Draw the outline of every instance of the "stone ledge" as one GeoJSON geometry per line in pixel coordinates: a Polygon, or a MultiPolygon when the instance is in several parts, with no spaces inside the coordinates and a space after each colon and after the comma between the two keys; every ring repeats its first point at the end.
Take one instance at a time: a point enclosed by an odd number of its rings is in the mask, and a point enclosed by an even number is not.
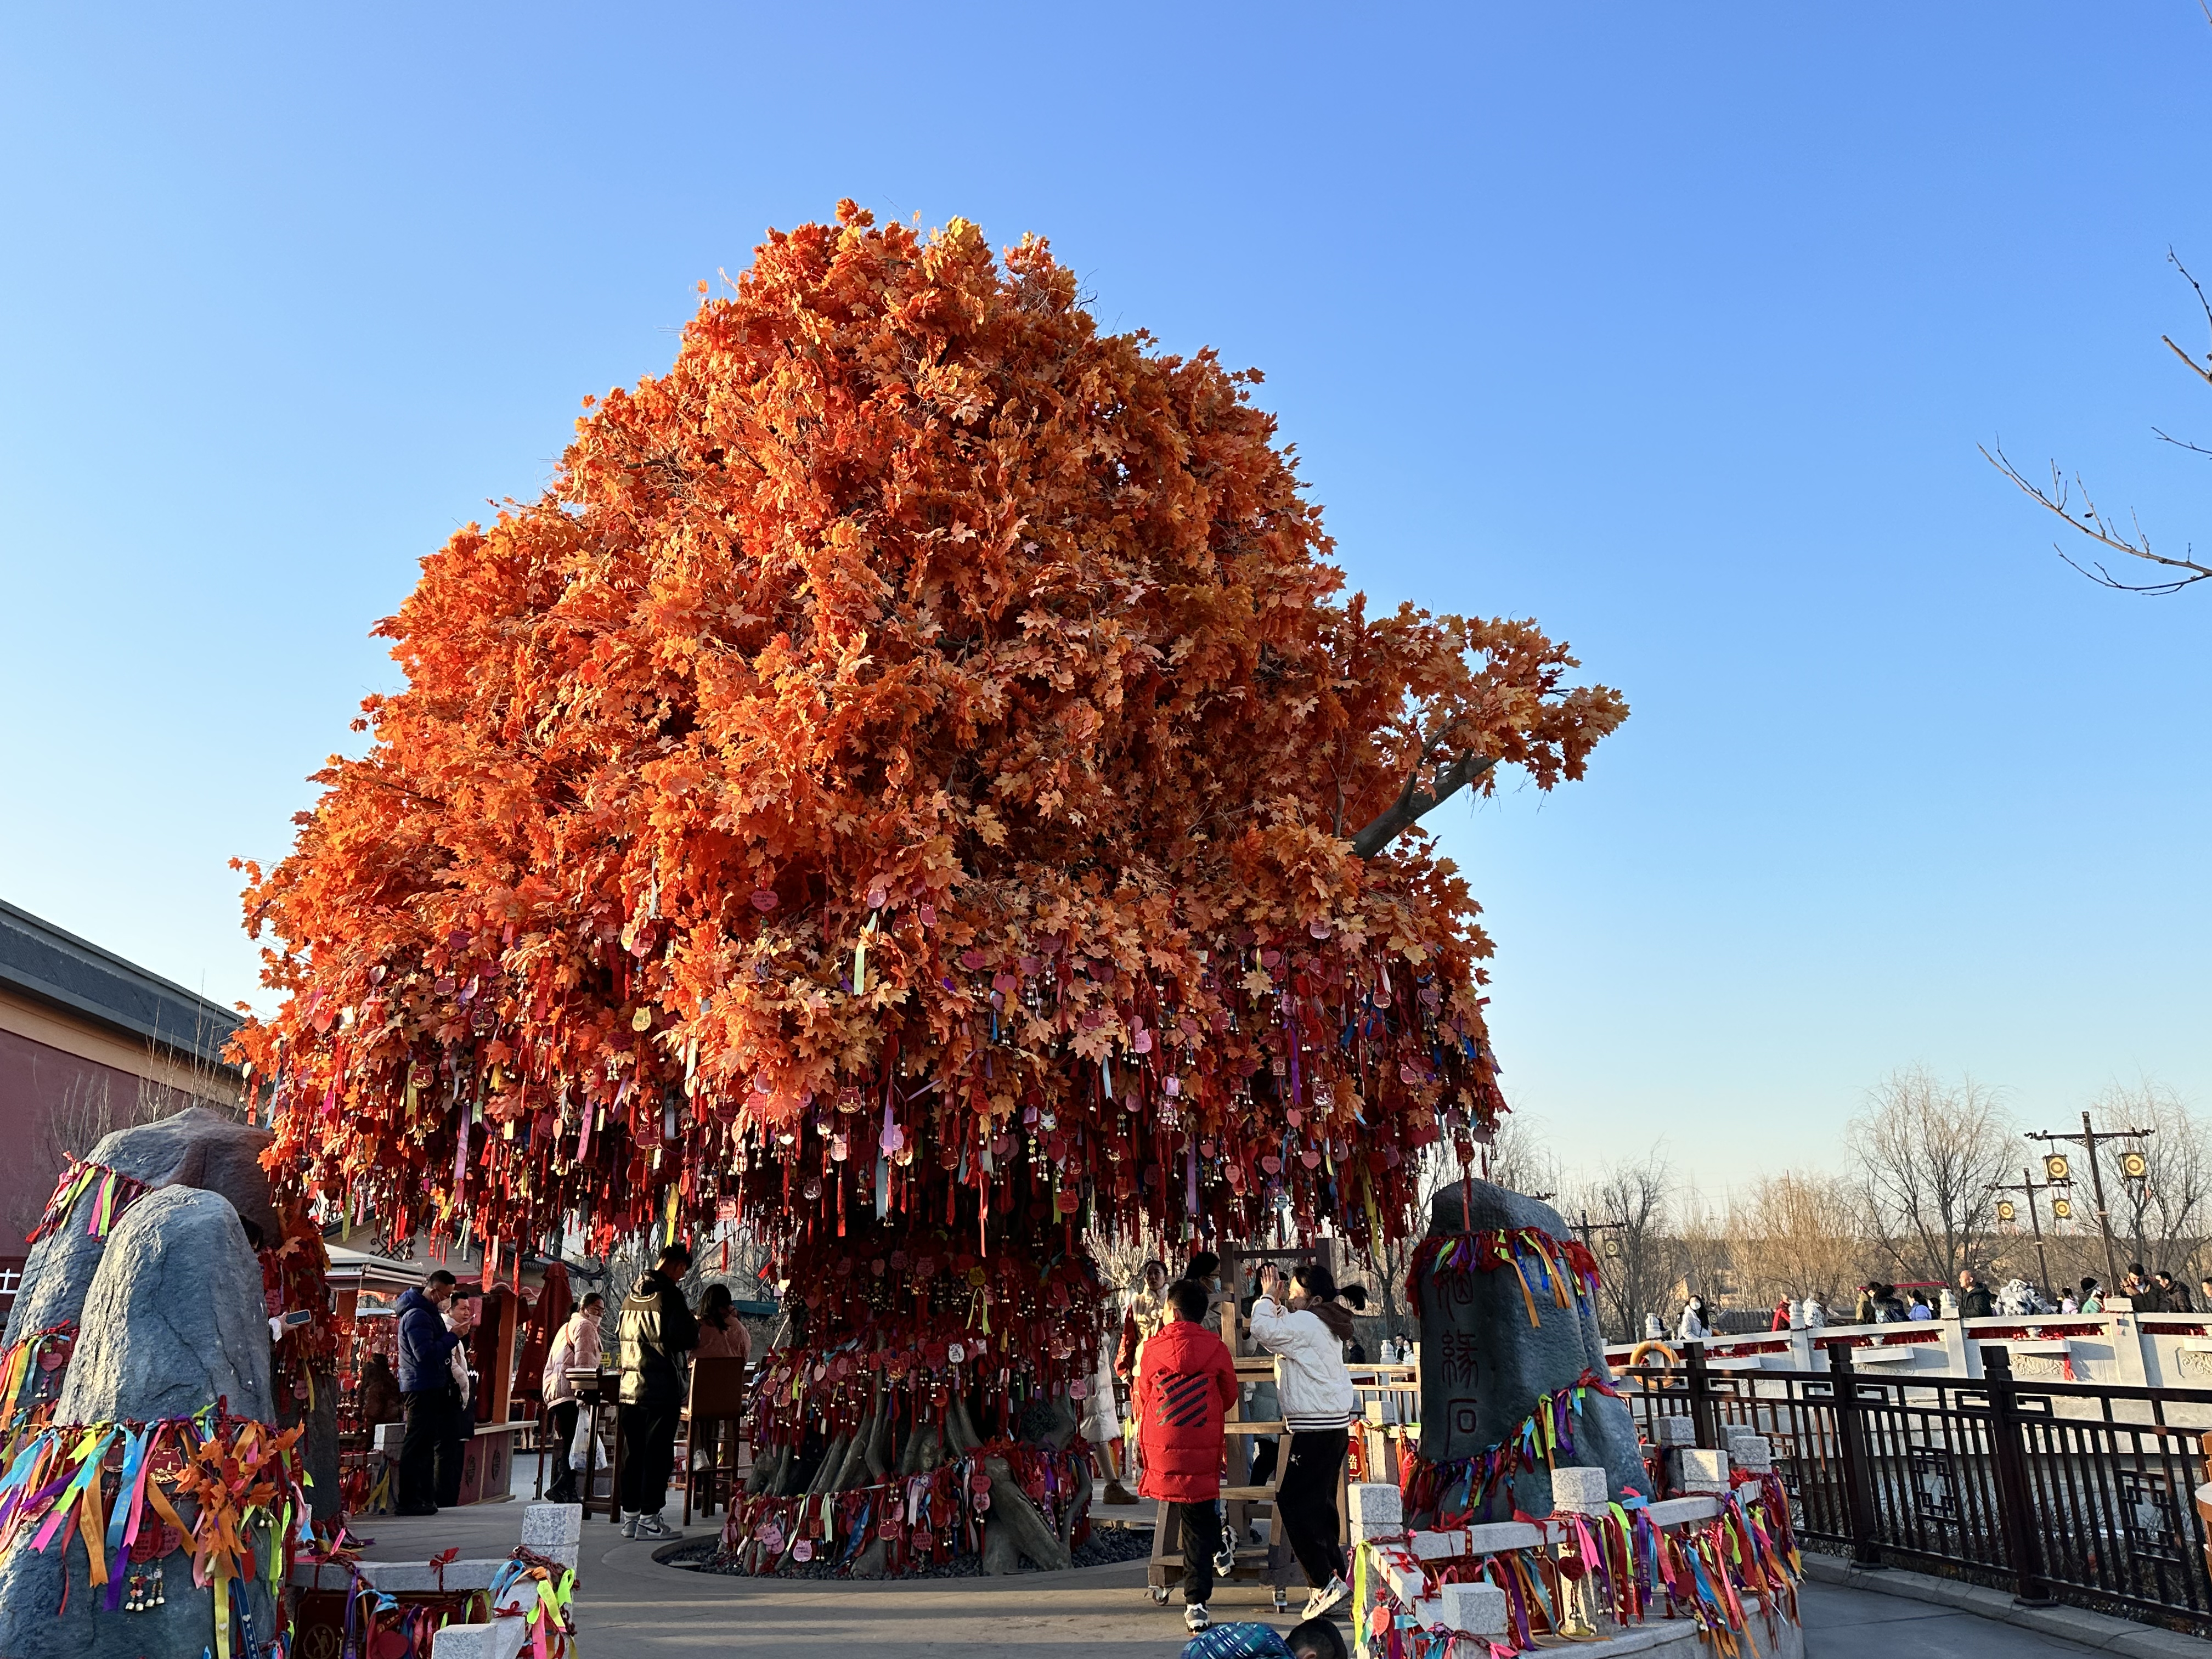
{"type": "Polygon", "coordinates": [[[1655,1527],[1664,1528],[1712,1519],[1718,1516],[1721,1506],[1718,1498],[1711,1496],[1688,1496],[1656,1501],[1648,1505],[1646,1513],[1655,1527]]]}
{"type": "Polygon", "coordinates": [[[2129,1656],[2130,1659],[2205,1659],[2207,1643],[2182,1633],[2087,1610],[2062,1606],[2041,1609],[2015,1606],[2009,1593],[1987,1586],[1897,1568],[1863,1569],[1839,1557],[1806,1550],[1802,1559],[1808,1580],[1944,1606],[2098,1650],[2129,1656]]]}

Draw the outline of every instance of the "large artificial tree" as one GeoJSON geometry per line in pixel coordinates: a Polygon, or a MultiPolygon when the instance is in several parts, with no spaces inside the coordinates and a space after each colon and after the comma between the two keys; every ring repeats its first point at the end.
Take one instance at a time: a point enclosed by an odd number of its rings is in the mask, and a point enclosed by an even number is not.
{"type": "Polygon", "coordinates": [[[270,1099],[280,1158],[309,1191],[400,1241],[425,1233],[483,1243],[496,1268],[520,1250],[739,1223],[774,1246],[799,1322],[763,1409],[842,1434],[840,1479],[861,1479],[902,1455],[886,1424],[975,1433],[965,1414],[1080,1386],[1099,1334],[1085,1240],[1137,1231],[1181,1241],[1333,1230],[1358,1249],[1410,1228],[1418,1150],[1445,1139],[1465,1164],[1501,1109],[1482,1013],[1486,940],[1464,883],[1417,825],[1436,801],[1519,767],[1540,788],[1573,776],[1626,707],[1528,622],[1369,611],[1330,561],[1331,544],[1244,373],[1101,329],[1041,240],[994,252],[964,221],[928,235],[842,204],[836,222],[773,234],[727,293],[702,301],[669,372],[587,404],[550,489],[450,539],[383,633],[408,684],[363,704],[366,754],[332,760],[289,857],[250,876],[245,905],[282,1006],[240,1039],[270,1099]]]}

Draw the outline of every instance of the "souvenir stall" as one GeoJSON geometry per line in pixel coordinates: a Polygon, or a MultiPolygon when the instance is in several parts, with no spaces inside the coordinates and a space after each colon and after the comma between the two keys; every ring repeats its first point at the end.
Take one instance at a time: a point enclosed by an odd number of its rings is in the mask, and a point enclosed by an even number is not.
{"type": "Polygon", "coordinates": [[[546,1264],[535,1261],[514,1263],[514,1279],[485,1287],[483,1264],[462,1257],[447,1261],[404,1261],[345,1245],[330,1246],[330,1279],[339,1346],[341,1481],[350,1514],[389,1509],[401,1430],[396,1413],[378,1425],[364,1421],[362,1380],[374,1357],[396,1364],[394,1304],[436,1266],[456,1273],[459,1297],[476,1304],[477,1316],[469,1340],[469,1364],[474,1378],[472,1441],[465,1455],[460,1504],[503,1500],[511,1495],[513,1468],[519,1449],[535,1449],[537,1376],[520,1373],[523,1331],[543,1284],[546,1264]]]}

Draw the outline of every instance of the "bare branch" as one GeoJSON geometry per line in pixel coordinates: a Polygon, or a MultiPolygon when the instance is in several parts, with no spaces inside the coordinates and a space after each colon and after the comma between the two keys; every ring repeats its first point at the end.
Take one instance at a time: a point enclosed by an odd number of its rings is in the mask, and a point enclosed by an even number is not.
{"type": "Polygon", "coordinates": [[[2029,498],[2063,520],[2079,532],[2108,548],[2155,564],[2191,574],[2157,582],[2134,585],[2118,580],[2100,562],[2087,568],[2057,547],[2061,558],[2088,578],[2114,590],[2155,595],[2169,594],[2212,576],[2212,566],[2187,556],[2178,558],[2155,552],[2138,520],[2132,520],[2135,532],[2131,538],[2097,507],[2077,477],[2071,490],[2054,462],[2051,485],[2048,490],[2026,478],[1999,448],[1981,447],[1984,457],[2029,498]],[[2072,489],[2080,491],[2081,501],[2078,508],[2072,502],[2072,489]]]}
{"type": "Polygon", "coordinates": [[[2212,449],[2171,436],[2160,428],[2153,427],[2154,434],[2161,441],[2199,455],[2212,458],[2212,449]]]}
{"type": "Polygon", "coordinates": [[[2212,370],[2199,363],[2185,350],[2179,347],[2169,336],[2161,336],[2161,339],[2191,371],[2209,383],[2212,383],[2212,370]]]}
{"type": "MultiPolygon", "coordinates": [[[[1421,763],[1417,763],[1395,801],[1364,827],[1353,839],[1353,851],[1360,858],[1373,859],[1388,848],[1396,838],[1437,805],[1495,767],[1497,757],[1464,753],[1437,776],[1432,793],[1420,791],[1421,763]]],[[[1421,762],[1426,761],[1434,744],[1425,745],[1421,762]]]]}

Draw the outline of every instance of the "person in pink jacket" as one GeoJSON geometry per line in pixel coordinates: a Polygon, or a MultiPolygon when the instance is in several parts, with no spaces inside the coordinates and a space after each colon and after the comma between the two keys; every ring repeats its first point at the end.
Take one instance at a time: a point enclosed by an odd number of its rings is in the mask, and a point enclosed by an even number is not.
{"type": "Polygon", "coordinates": [[[546,1492],[549,1501],[566,1504],[578,1501],[574,1471],[568,1458],[580,1410],[569,1370],[596,1370],[601,1356],[600,1322],[605,1304],[602,1294],[587,1293],[577,1310],[554,1336],[541,1376],[542,1397],[547,1404],[550,1431],[556,1451],[556,1476],[546,1492]]]}

